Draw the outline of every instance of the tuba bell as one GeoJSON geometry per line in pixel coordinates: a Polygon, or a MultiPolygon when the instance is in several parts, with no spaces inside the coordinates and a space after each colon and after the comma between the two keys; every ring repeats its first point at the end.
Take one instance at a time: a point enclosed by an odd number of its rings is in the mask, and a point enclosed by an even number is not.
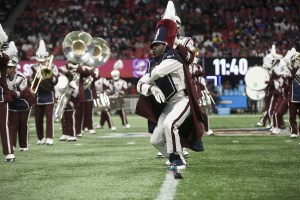
{"type": "MultiPolygon", "coordinates": [[[[94,37],[93,40],[95,46],[93,54],[93,56],[85,63],[89,66],[94,68],[102,65],[107,62],[110,57],[111,53],[108,43],[103,39],[98,37],[94,37]]],[[[108,96],[104,93],[98,93],[96,98],[93,99],[93,103],[95,108],[100,111],[110,107],[110,102],[108,96]]],[[[92,83],[93,79],[90,75],[90,77],[86,78],[84,84],[85,86],[89,86],[92,83]]]]}
{"type": "Polygon", "coordinates": [[[90,59],[90,58],[93,54],[95,45],[94,44],[93,39],[90,34],[87,33],[82,31],[73,31],[66,35],[63,41],[62,48],[64,54],[67,59],[68,60],[72,62],[77,64],[84,63],[90,59]]]}
{"type": "MultiPolygon", "coordinates": [[[[100,66],[107,62],[111,54],[110,48],[109,47],[107,43],[104,39],[97,37],[93,37],[94,48],[93,55],[89,58],[85,64],[92,68],[94,68],[98,66],[100,66]]],[[[84,79],[84,89],[89,88],[89,87],[93,81],[93,79],[90,75],[90,77],[84,79]]]]}
{"type": "Polygon", "coordinates": [[[107,62],[110,57],[111,53],[110,49],[107,43],[104,39],[98,37],[94,37],[93,39],[94,47],[93,55],[88,59],[86,63],[88,66],[95,67],[100,66],[107,62]]]}

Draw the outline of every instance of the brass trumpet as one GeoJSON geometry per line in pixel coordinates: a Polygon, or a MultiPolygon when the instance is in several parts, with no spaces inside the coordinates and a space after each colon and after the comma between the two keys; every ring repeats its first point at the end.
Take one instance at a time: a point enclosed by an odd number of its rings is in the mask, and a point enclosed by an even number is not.
{"type": "Polygon", "coordinates": [[[53,73],[51,69],[54,55],[52,55],[48,57],[46,61],[46,68],[42,69],[42,67],[39,63],[38,66],[38,68],[33,80],[31,84],[31,85],[30,89],[32,93],[36,94],[40,84],[42,80],[47,79],[52,77],[53,73]]]}

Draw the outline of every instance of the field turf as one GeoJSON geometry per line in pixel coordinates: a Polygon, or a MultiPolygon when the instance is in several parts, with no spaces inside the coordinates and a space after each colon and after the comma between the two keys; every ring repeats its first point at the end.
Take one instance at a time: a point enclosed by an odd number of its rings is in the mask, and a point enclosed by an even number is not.
{"type": "MultiPolygon", "coordinates": [[[[12,163],[0,162],[0,199],[7,200],[60,200],[83,199],[87,200],[116,199],[157,199],[166,176],[168,172],[165,164],[166,159],[156,159],[156,151],[150,144],[145,120],[135,115],[129,115],[130,129],[122,128],[119,116],[112,116],[118,131],[111,132],[105,124],[104,129],[98,129],[96,134],[85,133],[77,142],[60,142],[61,130],[60,124],[55,124],[54,146],[37,145],[33,118],[30,119],[30,126],[29,151],[20,152],[18,146],[16,150],[16,161],[12,163]]],[[[217,135],[203,137],[205,151],[200,153],[193,152],[189,149],[190,156],[187,160],[187,167],[182,173],[184,179],[178,181],[174,196],[176,200],[194,199],[215,200],[249,200],[253,199],[266,200],[295,200],[300,199],[300,153],[299,138],[291,139],[287,133],[274,136],[267,130],[259,129],[258,134],[251,134],[251,131],[242,131],[254,128],[260,115],[245,115],[210,116],[211,127],[217,135]],[[230,134],[229,130],[235,130],[234,134],[230,134]]],[[[94,116],[94,123],[95,128],[99,120],[99,116],[94,116]]]]}

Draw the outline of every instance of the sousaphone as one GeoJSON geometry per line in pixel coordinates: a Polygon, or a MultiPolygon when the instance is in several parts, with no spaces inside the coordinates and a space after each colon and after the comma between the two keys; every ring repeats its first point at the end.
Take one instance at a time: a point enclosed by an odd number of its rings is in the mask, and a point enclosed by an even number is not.
{"type": "Polygon", "coordinates": [[[107,62],[110,57],[111,53],[110,49],[107,43],[104,39],[98,37],[94,37],[93,39],[94,47],[93,55],[87,60],[86,64],[89,66],[95,67],[100,66],[107,62]]]}
{"type": "Polygon", "coordinates": [[[91,57],[93,54],[95,47],[92,36],[89,34],[85,32],[81,31],[73,31],[66,35],[63,41],[62,48],[64,54],[68,61],[78,64],[87,62],[91,57]]]}

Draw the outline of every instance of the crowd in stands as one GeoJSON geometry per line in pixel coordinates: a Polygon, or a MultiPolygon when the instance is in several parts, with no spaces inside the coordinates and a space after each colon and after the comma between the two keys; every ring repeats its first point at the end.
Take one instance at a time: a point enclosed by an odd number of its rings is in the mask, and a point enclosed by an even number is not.
{"type": "MultiPolygon", "coordinates": [[[[112,0],[108,1],[102,0],[48,1],[32,0],[14,23],[13,37],[23,59],[32,59],[35,54],[39,40],[43,38],[52,54],[63,59],[62,42],[65,36],[70,32],[76,30],[82,30],[88,32],[94,37],[101,37],[109,43],[112,53],[111,58],[121,58],[126,59],[137,58],[147,58],[151,56],[150,47],[156,23],[158,22],[164,12],[167,0],[112,0]]],[[[294,46],[299,51],[300,36],[299,32],[300,10],[300,1],[294,0],[182,0],[174,0],[177,12],[182,22],[182,34],[193,38],[199,50],[200,57],[225,57],[263,56],[267,54],[272,44],[276,44],[278,53],[284,54],[294,46]]],[[[4,19],[2,12],[1,8],[0,18],[4,19]]]]}

